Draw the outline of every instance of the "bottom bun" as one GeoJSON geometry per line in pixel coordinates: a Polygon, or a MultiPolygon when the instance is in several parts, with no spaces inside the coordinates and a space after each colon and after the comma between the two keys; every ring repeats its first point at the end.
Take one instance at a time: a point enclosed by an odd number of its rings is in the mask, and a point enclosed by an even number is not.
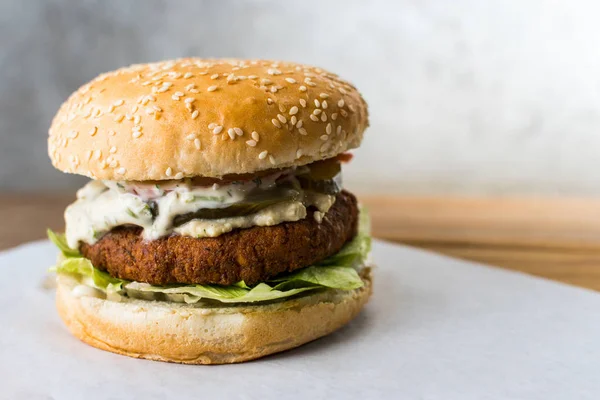
{"type": "Polygon", "coordinates": [[[329,290],[269,304],[218,307],[190,305],[179,303],[130,299],[120,302],[87,296],[75,296],[72,289],[78,284],[73,280],[63,276],[58,277],[56,304],[61,317],[71,332],[82,341],[97,348],[132,357],[188,364],[219,364],[243,362],[296,347],[331,333],[355,318],[366,303],[372,291],[372,281],[369,267],[361,273],[365,286],[351,291],[329,290]]]}

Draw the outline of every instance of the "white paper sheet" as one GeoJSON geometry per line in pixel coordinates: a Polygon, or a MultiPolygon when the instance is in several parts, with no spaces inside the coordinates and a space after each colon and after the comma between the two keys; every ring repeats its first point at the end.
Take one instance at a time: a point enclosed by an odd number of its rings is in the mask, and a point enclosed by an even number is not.
{"type": "Polygon", "coordinates": [[[0,254],[0,399],[225,399],[423,399],[600,399],[600,294],[527,276],[456,260],[409,248],[377,242],[374,247],[374,258],[379,267],[375,272],[375,295],[359,318],[337,333],[294,350],[249,363],[219,366],[187,366],[132,359],[92,348],[71,337],[55,313],[52,290],[42,288],[47,266],[52,264],[57,251],[47,242],[37,242],[0,254]]]}

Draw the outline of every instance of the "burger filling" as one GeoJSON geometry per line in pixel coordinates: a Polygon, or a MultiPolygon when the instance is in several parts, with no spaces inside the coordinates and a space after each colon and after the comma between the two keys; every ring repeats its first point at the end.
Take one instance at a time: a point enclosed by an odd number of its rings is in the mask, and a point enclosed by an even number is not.
{"type": "Polygon", "coordinates": [[[312,216],[318,220],[326,213],[335,201],[335,195],[341,191],[341,176],[338,164],[332,165],[321,163],[314,166],[280,171],[252,179],[211,182],[213,180],[191,179],[162,182],[132,182],[92,181],[77,192],[77,201],[68,207],[65,213],[67,243],[72,247],[77,247],[80,242],[93,244],[104,234],[116,226],[135,225],[143,228],[143,236],[147,241],[174,234],[198,238],[219,236],[234,229],[276,225],[286,221],[297,221],[307,217],[307,209],[314,206],[317,210],[312,216]]]}
{"type": "Polygon", "coordinates": [[[75,295],[96,297],[119,301],[135,299],[181,302],[205,306],[273,301],[311,291],[327,289],[352,290],[363,286],[362,278],[370,248],[369,224],[365,212],[359,214],[355,197],[341,188],[340,164],[335,160],[328,160],[303,167],[273,171],[252,176],[241,175],[224,177],[218,180],[207,178],[189,178],[175,181],[143,182],[92,181],[78,192],[76,201],[65,212],[66,235],[57,235],[49,230],[49,236],[62,253],[55,270],[61,279],[69,280],[75,295]]]}

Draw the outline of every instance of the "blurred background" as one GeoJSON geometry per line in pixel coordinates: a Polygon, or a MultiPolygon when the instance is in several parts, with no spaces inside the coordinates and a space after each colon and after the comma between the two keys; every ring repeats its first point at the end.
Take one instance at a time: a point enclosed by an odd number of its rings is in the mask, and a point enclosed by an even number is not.
{"type": "Polygon", "coordinates": [[[57,172],[51,166],[46,153],[47,130],[54,113],[71,92],[100,73],[130,64],[185,56],[270,58],[300,61],[330,69],[356,84],[370,104],[371,124],[364,143],[345,175],[348,185],[361,193],[515,195],[600,195],[600,169],[597,162],[600,150],[600,26],[597,21],[600,3],[590,0],[557,1],[547,0],[393,0],[212,1],[156,0],[105,1],[59,0],[0,0],[0,191],[45,191],[62,192],[80,187],[85,180],[57,172]]]}

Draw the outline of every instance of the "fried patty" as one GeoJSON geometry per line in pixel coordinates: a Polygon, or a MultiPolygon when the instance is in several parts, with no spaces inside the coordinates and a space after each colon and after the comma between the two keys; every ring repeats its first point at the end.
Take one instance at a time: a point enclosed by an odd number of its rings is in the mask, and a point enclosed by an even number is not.
{"type": "Polygon", "coordinates": [[[175,235],[150,241],[143,240],[141,227],[116,227],[92,245],[82,244],[80,249],[83,255],[91,260],[94,266],[117,278],[159,285],[176,283],[189,284],[211,284],[228,285],[243,281],[250,285],[265,281],[278,275],[311,265],[336,253],[357,234],[358,210],[356,198],[350,192],[342,191],[337,196],[334,204],[319,223],[312,217],[311,211],[305,219],[294,222],[286,222],[270,227],[255,227],[233,231],[213,238],[197,238],[175,235]]]}

